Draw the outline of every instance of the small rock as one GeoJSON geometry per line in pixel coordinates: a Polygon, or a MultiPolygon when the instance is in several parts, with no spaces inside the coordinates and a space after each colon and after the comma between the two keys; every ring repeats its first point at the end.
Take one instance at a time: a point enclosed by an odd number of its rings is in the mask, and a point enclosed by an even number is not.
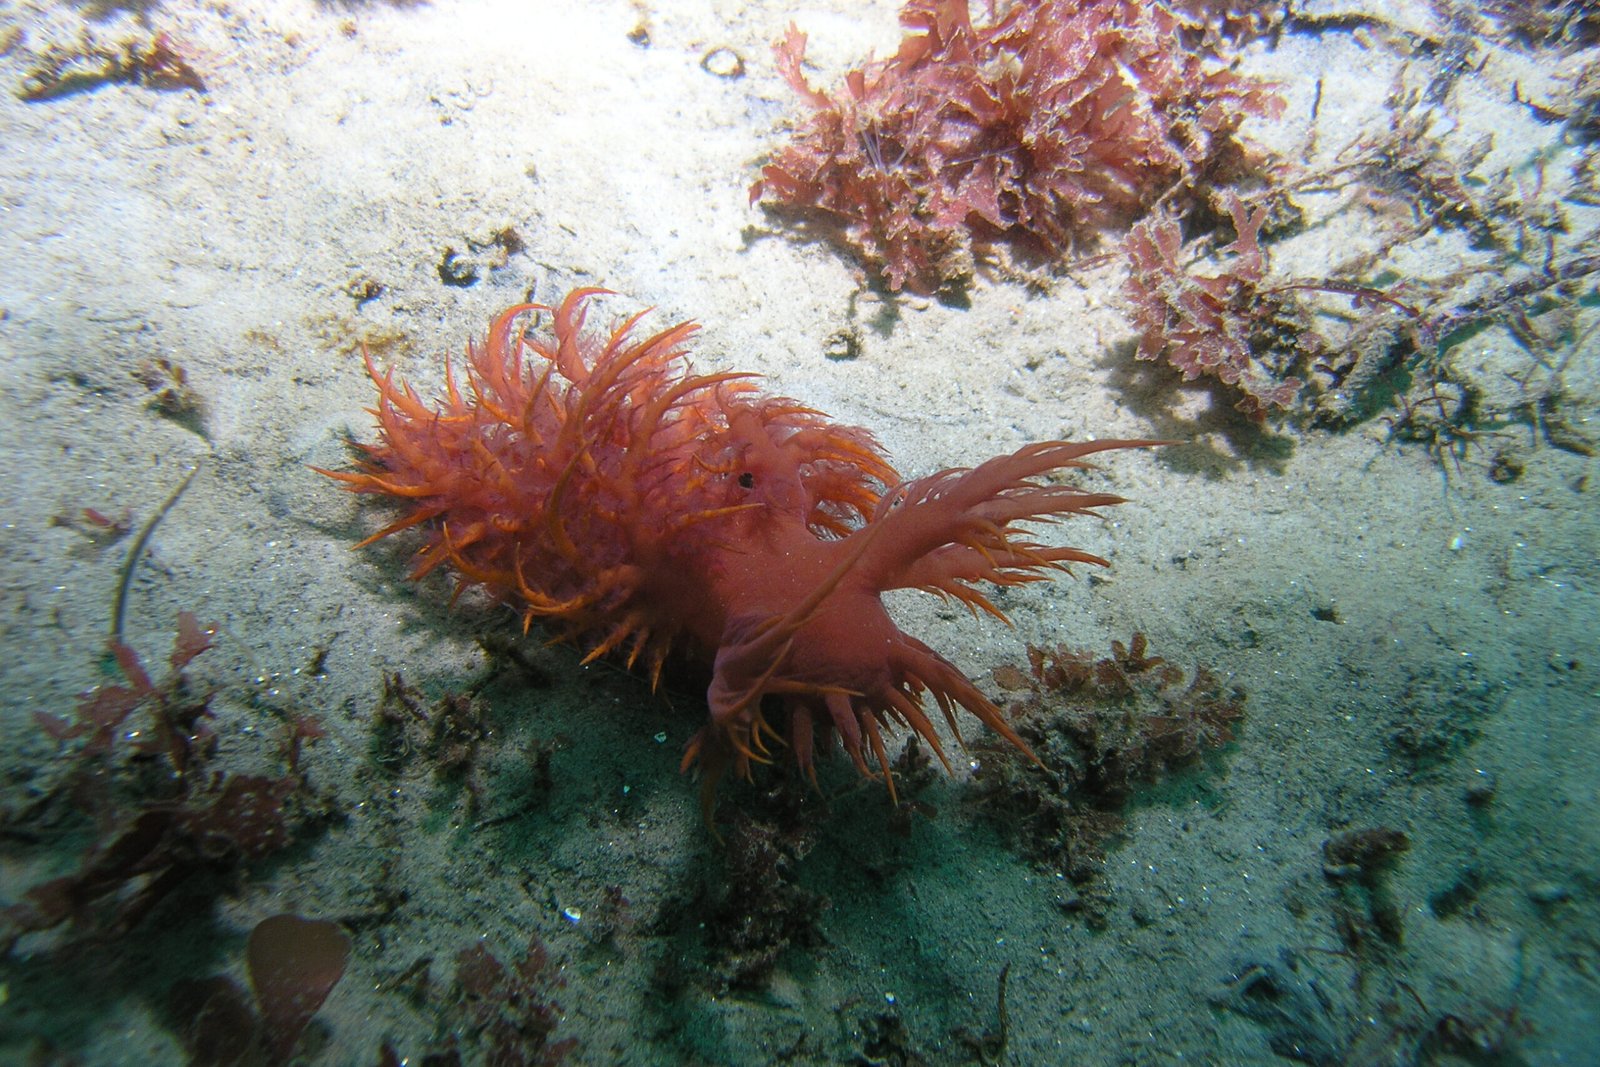
{"type": "Polygon", "coordinates": [[[1571,898],[1570,888],[1560,883],[1544,881],[1535,883],[1527,888],[1527,895],[1534,903],[1542,905],[1552,905],[1566,901],[1571,898]]]}
{"type": "Polygon", "coordinates": [[[1497,787],[1496,779],[1488,772],[1479,769],[1475,771],[1463,790],[1463,797],[1468,804],[1475,807],[1485,807],[1494,797],[1497,787]]]}
{"type": "Polygon", "coordinates": [[[845,328],[834,331],[825,341],[824,354],[827,359],[835,361],[853,360],[860,355],[860,341],[858,335],[854,329],[845,328]]]}

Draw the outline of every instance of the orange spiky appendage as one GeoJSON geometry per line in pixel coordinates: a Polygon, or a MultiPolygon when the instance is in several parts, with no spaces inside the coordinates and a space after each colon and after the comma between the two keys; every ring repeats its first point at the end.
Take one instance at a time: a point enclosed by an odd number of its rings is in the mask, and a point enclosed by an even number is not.
{"type": "Polygon", "coordinates": [[[833,733],[864,775],[869,754],[894,791],[882,731],[891,722],[914,729],[949,766],[923,702],[928,695],[954,731],[961,706],[1026,752],[1000,711],[955,666],[893,624],[880,599],[887,589],[919,588],[1005,618],[976,585],[1033,582],[1071,562],[1104,563],[1081,550],[1034,543],[1015,524],[1092,511],[1121,499],[1035,479],[1076,466],[1090,453],[1159,442],[1037,443],[969,470],[948,470],[902,485],[872,435],[791,400],[762,396],[745,374],[693,374],[684,359],[692,322],[637,339],[638,314],[604,336],[583,330],[588,301],[605,290],[577,289],[554,308],[519,304],[496,317],[485,344],[468,348],[463,389],[447,366],[445,393],[432,407],[371,364],[380,434],[355,472],[324,472],[355,492],[393,496],[407,511],[362,544],[417,526],[424,531],[413,578],[447,564],[463,586],[478,585],[595,658],[614,653],[656,680],[671,649],[711,664],[710,721],[687,743],[683,766],[701,765],[707,814],[717,782],[729,770],[746,777],[780,740],[814,782],[814,752],[833,733]],[[534,318],[547,314],[548,329],[533,331],[534,318]]]}

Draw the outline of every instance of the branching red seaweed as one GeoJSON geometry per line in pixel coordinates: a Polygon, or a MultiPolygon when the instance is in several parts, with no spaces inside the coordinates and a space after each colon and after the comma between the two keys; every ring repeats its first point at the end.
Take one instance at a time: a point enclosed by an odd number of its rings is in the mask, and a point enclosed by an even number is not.
{"type": "Polygon", "coordinates": [[[282,748],[288,771],[279,777],[221,772],[209,766],[217,748],[208,693],[196,692],[184,669],[209,646],[214,631],[200,627],[192,613],[181,613],[167,674],[157,681],[130,646],[113,640],[110,650],[125,682],[101,687],[80,700],[74,721],[38,712],[35,720],[54,740],[76,744],[59,783],[26,809],[5,813],[4,825],[47,843],[79,823],[91,823],[97,831],[75,871],[36,884],[0,913],[0,954],[10,949],[19,937],[70,923],[78,937],[116,938],[130,932],[161,902],[176,893],[224,884],[227,876],[288,846],[304,813],[298,804],[309,791],[298,761],[304,740],[322,735],[320,727],[307,715],[293,718],[282,748]],[[127,731],[123,726],[136,711],[144,713],[144,727],[127,731]],[[32,826],[49,822],[51,833],[34,833],[32,826]],[[71,809],[65,820],[50,814],[62,806],[71,809]]]}
{"type": "Polygon", "coordinates": [[[1181,223],[1170,212],[1156,212],[1134,226],[1123,245],[1130,272],[1123,289],[1140,340],[1135,355],[1142,360],[1165,360],[1189,381],[1207,374],[1244,394],[1236,406],[1253,419],[1261,422],[1269,409],[1289,407],[1302,385],[1283,368],[1302,359],[1299,343],[1303,329],[1291,288],[1267,285],[1268,259],[1257,238],[1268,213],[1264,205],[1249,211],[1236,196],[1227,204],[1237,238],[1222,250],[1226,265],[1214,274],[1199,274],[1185,258],[1181,223]]]}
{"type": "MultiPolygon", "coordinates": [[[[1083,650],[1028,648],[1028,667],[1004,666],[993,673],[997,684],[1017,695],[1009,709],[1019,732],[1041,759],[1038,764],[1024,762],[1003,748],[983,742],[978,782],[985,807],[1001,821],[1033,859],[1080,885],[1094,883],[1104,864],[1105,842],[1122,827],[1121,811],[1137,790],[1199,762],[1209,752],[1231,741],[1244,714],[1245,694],[1202,666],[1191,675],[1149,652],[1144,634],[1135,633],[1127,644],[1113,640],[1111,656],[1098,657],[1083,650]]],[[[1092,926],[1103,921],[1106,898],[1100,891],[1070,899],[1070,911],[1083,912],[1092,926]]]]}
{"type": "Polygon", "coordinates": [[[1123,228],[1158,202],[1184,202],[1236,180],[1253,167],[1238,128],[1249,115],[1276,115],[1283,104],[1270,85],[1237,72],[1218,28],[1228,24],[1227,14],[1202,10],[1185,13],[1135,0],[1021,0],[975,25],[966,0],[909,0],[900,15],[907,32],[895,56],[851,70],[833,94],[814,88],[802,72],[807,37],[794,26],[776,49],[779,70],[811,111],[791,142],[776,153],[752,189],[752,199],[827,218],[891,288],[928,293],[971,272],[975,247],[1005,238],[1054,258],[1107,228],[1123,228]]]}

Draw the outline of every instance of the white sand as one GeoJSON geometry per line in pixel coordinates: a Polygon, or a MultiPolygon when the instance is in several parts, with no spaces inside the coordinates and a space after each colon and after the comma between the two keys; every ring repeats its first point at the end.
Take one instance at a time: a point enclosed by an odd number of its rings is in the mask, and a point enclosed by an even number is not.
{"type": "MultiPolygon", "coordinates": [[[[428,954],[445,989],[455,953],[480,936],[508,958],[536,931],[562,966],[561,1002],[580,1063],[839,1063],[864,1050],[861,1020],[894,1006],[929,1063],[967,1062],[951,1028],[992,1025],[995,973],[1010,960],[1010,1063],[1272,1063],[1262,1026],[1207,1001],[1247,966],[1295,960],[1331,1046],[1351,1050],[1448,1012],[1484,1023],[1516,1007],[1522,1063],[1583,1063],[1598,1031],[1600,585],[1591,459],[1556,448],[1517,419],[1445,464],[1374,419],[1338,436],[1303,428],[1257,434],[1151,367],[1131,375],[1114,263],[1069,272],[1045,294],[993,277],[976,282],[966,309],[909,298],[886,331],[848,253],[788,233],[747,201],[757,166],[797,107],[768,50],[792,17],[810,33],[819,83],[898,39],[893,2],[468,3],[315,5],[301,0],[69,6],[22,0],[0,9],[0,118],[0,350],[5,373],[0,726],[9,798],[51,782],[56,749],[31,721],[95,683],[128,538],[107,546],[54,519],[92,508],[142,524],[195,462],[205,466],[154,535],[131,592],[127,634],[149,662],[161,661],[180,609],[223,631],[193,673],[214,687],[225,767],[264,766],[284,713],[313,713],[330,733],[309,754],[313,782],[333,791],[349,819],[247,880],[178,946],[158,936],[130,947],[101,993],[63,1003],[41,1000],[41,961],[0,970],[2,1059],[48,1033],[90,1064],[178,1059],[144,961],[193,957],[193,973],[241,973],[243,934],[278,910],[345,920],[355,935],[351,970],[321,1014],[322,1063],[372,1063],[384,1038],[413,1058],[426,1049],[434,1016],[382,985],[428,954]],[[832,761],[833,812],[800,880],[831,895],[823,946],[791,953],[765,995],[662,994],[659,968],[700,935],[651,924],[718,862],[677,755],[702,713],[693,692],[665,702],[624,674],[527,641],[550,687],[493,689],[489,815],[516,812],[525,744],[558,738],[551,798],[516,820],[474,831],[450,792],[418,770],[397,783],[373,768],[368,738],[384,675],[397,671],[431,698],[472,685],[486,665],[474,635],[515,627],[471,597],[449,610],[447,582],[403,583],[405,544],[348,551],[381,517],[306,469],[349,462],[340,435],[371,436],[358,337],[424,388],[503,305],[580,284],[617,289],[612,306],[703,322],[696,366],[766,373],[770,387],[875,430],[909,477],[1062,435],[1180,437],[1181,448],[1110,455],[1092,482],[1132,498],[1103,524],[1075,519],[1060,536],[1113,561],[1103,581],[1065,580],[1006,596],[1014,631],[909,596],[895,602],[905,625],[982,681],[1034,641],[1101,649],[1137,630],[1180,665],[1206,664],[1249,692],[1249,721],[1221,765],[1134,807],[1108,865],[1109,928],[1095,933],[1056,906],[1071,889],[1017,857],[956,784],[933,791],[940,817],[893,838],[882,797],[832,761]],[[12,95],[49,44],[146,38],[167,31],[207,80],[207,94],[115,85],[39,104],[12,95]],[[1319,849],[1331,832],[1401,827],[1414,844],[1387,879],[1404,919],[1404,944],[1344,956],[1319,849]],[[180,363],[204,405],[207,440],[153,411],[135,368],[156,357],[180,363]],[[1415,773],[1386,741],[1400,727],[1447,716],[1478,733],[1435,769],[1415,773]],[[437,265],[510,226],[527,247],[466,289],[442,285],[437,265]],[[607,885],[621,886],[635,923],[613,951],[560,911],[593,914],[607,885]],[[744,57],[747,77],[723,81],[699,64],[718,45],[744,57]],[[824,358],[828,336],[855,325],[863,350],[852,362],[824,358]],[[1502,448],[1526,465],[1509,485],[1487,477],[1502,448]],[[1469,810],[1463,791],[1485,775],[1497,784],[1485,809],[1469,810]],[[1458,910],[1436,902],[1465,879],[1478,888],[1458,910]],[[366,279],[383,292],[359,308],[346,288],[366,279]],[[626,37],[645,18],[648,48],[626,37]]],[[[1565,90],[1551,59],[1490,47],[1447,99],[1434,134],[1458,157],[1481,132],[1496,138],[1480,176],[1516,167],[1521,188],[1567,215],[1561,250],[1589,241],[1596,211],[1560,198],[1577,151],[1510,96],[1557,102],[1565,90]]],[[[1315,78],[1323,79],[1313,167],[1390,121],[1384,98],[1405,61],[1403,34],[1332,31],[1254,46],[1246,67],[1286,81],[1287,116],[1247,132],[1302,165],[1315,78]]],[[[1280,275],[1316,279],[1410,222],[1405,209],[1344,193],[1300,198],[1315,227],[1276,250],[1280,275]]],[[[1498,325],[1451,352],[1492,413],[1529,402],[1550,376],[1498,325]]],[[[1403,245],[1385,264],[1430,279],[1491,258],[1450,229],[1403,245]]],[[[1562,417],[1593,440],[1597,346],[1590,334],[1568,362],[1562,417]]],[[[0,900],[10,903],[40,870],[0,864],[0,900]]],[[[1395,21],[1438,33],[1424,5],[1395,21]]],[[[1419,54],[1408,81],[1425,86],[1431,60],[1419,54]]]]}

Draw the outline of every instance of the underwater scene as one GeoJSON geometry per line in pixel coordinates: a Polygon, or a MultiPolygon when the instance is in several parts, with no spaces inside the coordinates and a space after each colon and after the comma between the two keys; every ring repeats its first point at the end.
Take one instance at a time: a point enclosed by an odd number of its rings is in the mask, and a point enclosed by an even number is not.
{"type": "Polygon", "coordinates": [[[868,1065],[1259,1065],[1477,1067],[1600,1063],[1600,3],[1565,0],[0,0],[0,487],[0,1063],[23,1065],[868,1065]]]}

